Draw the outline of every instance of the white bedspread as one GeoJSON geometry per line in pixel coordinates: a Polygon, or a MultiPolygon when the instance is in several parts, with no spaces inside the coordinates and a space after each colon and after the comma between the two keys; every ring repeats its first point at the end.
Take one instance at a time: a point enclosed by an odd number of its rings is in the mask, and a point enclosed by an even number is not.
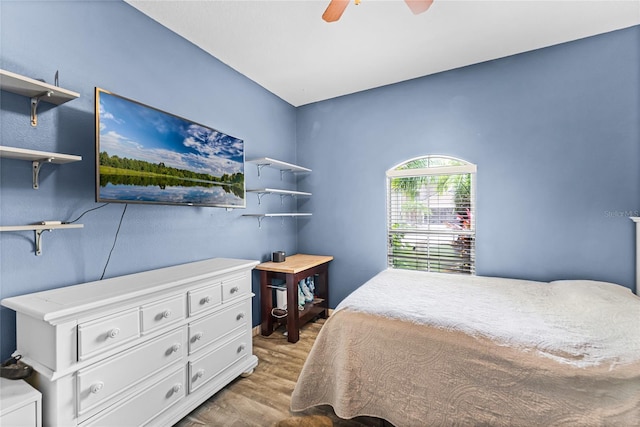
{"type": "Polygon", "coordinates": [[[640,299],[624,287],[605,282],[587,281],[558,281],[549,283],[500,278],[433,273],[389,269],[380,273],[355,291],[339,304],[336,310],[348,309],[448,329],[459,330],[471,335],[488,337],[499,344],[537,352],[552,359],[578,367],[585,367],[603,364],[625,364],[640,360],[640,299]]]}

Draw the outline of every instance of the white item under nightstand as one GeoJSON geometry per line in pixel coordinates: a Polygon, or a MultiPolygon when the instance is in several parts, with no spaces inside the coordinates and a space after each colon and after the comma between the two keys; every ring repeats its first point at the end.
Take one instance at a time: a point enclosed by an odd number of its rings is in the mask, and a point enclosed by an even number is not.
{"type": "Polygon", "coordinates": [[[0,426],[5,427],[42,427],[41,393],[22,380],[11,380],[4,378],[0,378],[0,426]]]}

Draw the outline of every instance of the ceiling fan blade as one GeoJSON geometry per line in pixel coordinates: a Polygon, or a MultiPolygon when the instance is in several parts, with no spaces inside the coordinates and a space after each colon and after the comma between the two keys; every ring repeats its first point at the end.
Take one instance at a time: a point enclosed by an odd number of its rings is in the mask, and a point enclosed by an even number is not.
{"type": "Polygon", "coordinates": [[[322,16],[322,19],[328,22],[334,22],[340,19],[341,16],[348,5],[350,0],[332,0],[322,16]]]}
{"type": "Polygon", "coordinates": [[[424,12],[427,11],[432,4],[434,0],[405,0],[405,2],[414,14],[419,14],[424,12]]]}

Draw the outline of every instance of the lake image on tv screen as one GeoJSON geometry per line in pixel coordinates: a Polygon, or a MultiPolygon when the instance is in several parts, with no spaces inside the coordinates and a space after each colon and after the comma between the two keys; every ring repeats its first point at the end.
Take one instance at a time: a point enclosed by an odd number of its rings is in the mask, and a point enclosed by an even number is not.
{"type": "Polygon", "coordinates": [[[113,201],[237,207],[245,207],[244,160],[243,141],[218,131],[124,98],[101,91],[99,95],[98,137],[99,157],[99,176],[98,199],[102,201],[113,201]]]}

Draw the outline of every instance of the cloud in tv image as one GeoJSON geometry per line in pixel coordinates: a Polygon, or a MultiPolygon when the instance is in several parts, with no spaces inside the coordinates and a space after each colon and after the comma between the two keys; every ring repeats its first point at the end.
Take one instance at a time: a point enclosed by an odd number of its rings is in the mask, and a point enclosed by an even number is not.
{"type": "Polygon", "coordinates": [[[244,145],[242,140],[207,127],[100,89],[96,89],[98,170],[97,201],[108,201],[232,207],[245,207],[244,159],[244,145]]]}

